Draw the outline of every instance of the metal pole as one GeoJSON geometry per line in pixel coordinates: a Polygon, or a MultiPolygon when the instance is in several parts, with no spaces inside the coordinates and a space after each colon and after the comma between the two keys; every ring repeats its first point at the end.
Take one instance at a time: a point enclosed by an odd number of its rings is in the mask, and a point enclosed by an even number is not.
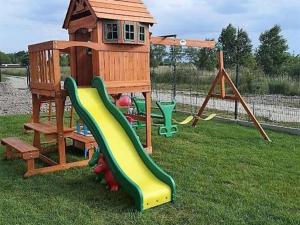
{"type": "MultiPolygon", "coordinates": [[[[238,89],[240,88],[238,88],[239,86],[239,71],[240,73],[239,68],[240,68],[238,63],[236,66],[236,77],[235,84],[237,88],[238,89]]],[[[235,120],[239,119],[238,118],[238,102],[239,101],[235,100],[235,120]]]]}
{"type": "MultiPolygon", "coordinates": [[[[238,28],[237,38],[237,42],[235,43],[237,43],[236,54],[236,74],[235,85],[238,90],[239,90],[239,79],[240,67],[239,62],[240,64],[239,59],[239,41],[240,29],[238,28]]],[[[238,118],[238,102],[239,101],[235,100],[235,120],[239,119],[238,118]]]]}
{"type": "Polygon", "coordinates": [[[0,82],[2,82],[2,61],[0,57],[0,82]]]}
{"type": "Polygon", "coordinates": [[[176,72],[177,68],[176,67],[175,52],[175,46],[172,46],[172,58],[173,74],[173,100],[177,99],[176,98],[176,79],[177,81],[176,72]]]}

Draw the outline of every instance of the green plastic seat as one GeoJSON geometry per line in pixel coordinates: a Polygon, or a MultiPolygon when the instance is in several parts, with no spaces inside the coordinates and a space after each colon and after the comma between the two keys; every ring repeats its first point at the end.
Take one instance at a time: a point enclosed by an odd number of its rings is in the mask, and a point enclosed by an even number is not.
{"type": "MultiPolygon", "coordinates": [[[[155,119],[162,119],[164,124],[160,125],[158,132],[159,134],[160,135],[168,137],[171,137],[176,133],[178,132],[178,128],[177,125],[173,125],[172,122],[172,114],[176,106],[176,101],[171,101],[173,102],[156,102],[156,103],[162,114],[157,114],[153,113],[152,112],[151,117],[155,119]]],[[[146,115],[146,111],[145,100],[140,98],[133,98],[133,101],[137,111],[138,115],[146,115]]],[[[138,121],[135,127],[138,128],[144,127],[145,125],[142,121],[138,121]]]]}
{"type": "Polygon", "coordinates": [[[163,135],[167,137],[171,137],[178,132],[178,128],[177,125],[173,125],[172,122],[172,114],[176,106],[176,102],[174,101],[170,102],[156,102],[156,103],[163,115],[164,119],[164,126],[160,126],[159,129],[159,135],[163,135]]]}

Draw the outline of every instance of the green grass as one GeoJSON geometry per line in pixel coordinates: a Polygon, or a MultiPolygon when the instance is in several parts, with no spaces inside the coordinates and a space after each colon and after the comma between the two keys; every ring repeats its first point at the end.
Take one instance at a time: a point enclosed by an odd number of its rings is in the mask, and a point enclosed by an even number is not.
{"type": "MultiPolygon", "coordinates": [[[[154,159],[161,167],[173,176],[177,185],[177,198],[175,204],[168,204],[140,213],[135,210],[129,197],[123,190],[116,193],[111,193],[103,186],[96,182],[90,168],[76,169],[25,179],[21,178],[25,168],[24,161],[0,161],[0,224],[103,224],[236,224],[300,224],[300,197],[299,193],[300,181],[300,141],[299,137],[272,132],[268,132],[273,142],[268,144],[262,140],[256,130],[235,125],[225,124],[212,121],[199,123],[198,127],[194,129],[189,126],[180,127],[180,133],[173,138],[166,139],[157,135],[157,127],[153,130],[154,159]]],[[[18,136],[25,140],[31,140],[31,134],[23,134],[22,125],[29,118],[26,116],[0,117],[0,138],[11,136],[18,136]]],[[[4,148],[0,148],[1,156],[4,148]]]]}

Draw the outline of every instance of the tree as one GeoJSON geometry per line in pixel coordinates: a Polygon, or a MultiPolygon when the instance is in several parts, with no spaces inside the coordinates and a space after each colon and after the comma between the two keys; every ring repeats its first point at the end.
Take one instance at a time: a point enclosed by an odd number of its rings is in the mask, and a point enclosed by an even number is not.
{"type": "Polygon", "coordinates": [[[167,56],[166,47],[162,45],[151,45],[150,50],[150,64],[152,68],[157,68],[163,61],[166,56],[167,56]]]}
{"type": "Polygon", "coordinates": [[[296,55],[289,55],[288,58],[287,62],[284,65],[282,71],[283,69],[284,73],[291,77],[295,79],[300,80],[300,55],[294,56],[296,55]]]}
{"type": "Polygon", "coordinates": [[[66,67],[70,65],[69,60],[69,55],[65,54],[61,54],[63,55],[60,55],[60,64],[62,67],[66,67]]]}
{"type": "Polygon", "coordinates": [[[237,29],[231,24],[230,24],[225,28],[223,28],[219,38],[218,41],[222,44],[224,53],[224,63],[226,68],[231,68],[233,65],[234,67],[236,56],[235,58],[236,46],[237,29]]]}
{"type": "Polygon", "coordinates": [[[219,38],[218,41],[222,44],[224,52],[224,63],[226,68],[231,68],[237,64],[241,65],[248,66],[249,62],[251,62],[252,50],[252,46],[251,41],[247,33],[247,32],[242,29],[238,29],[236,28],[231,24],[230,24],[225,28],[223,28],[219,38]]]}
{"type": "Polygon", "coordinates": [[[176,62],[180,61],[183,57],[184,56],[183,47],[181,46],[171,46],[170,49],[168,56],[170,62],[175,65],[176,63],[176,62]]]}
{"type": "Polygon", "coordinates": [[[235,54],[236,59],[236,63],[237,63],[240,65],[248,66],[250,65],[252,61],[251,59],[253,55],[252,52],[252,46],[251,41],[247,33],[247,32],[242,29],[238,29],[237,33],[236,44],[236,56],[235,54]]]}
{"type": "Polygon", "coordinates": [[[11,60],[9,56],[3,52],[0,51],[0,64],[10,64],[11,62],[11,60]]]}
{"type": "Polygon", "coordinates": [[[215,69],[217,64],[216,51],[213,49],[203,48],[199,49],[193,48],[188,48],[186,49],[185,50],[185,55],[188,60],[198,69],[203,70],[203,69],[211,71],[215,69]]]}
{"type": "Polygon", "coordinates": [[[20,64],[22,63],[22,59],[27,56],[25,55],[28,54],[27,52],[23,51],[18,51],[20,52],[13,53],[9,53],[8,56],[10,57],[11,61],[11,63],[16,64],[20,64]]]}
{"type": "Polygon", "coordinates": [[[21,58],[21,65],[27,67],[29,64],[29,55],[27,51],[21,58]]]}
{"type": "Polygon", "coordinates": [[[267,75],[278,75],[284,64],[287,60],[288,56],[287,52],[288,48],[287,42],[281,34],[281,30],[280,26],[276,25],[274,27],[269,30],[266,31],[261,34],[259,39],[260,41],[260,45],[257,51],[256,56],[257,61],[267,75]]]}

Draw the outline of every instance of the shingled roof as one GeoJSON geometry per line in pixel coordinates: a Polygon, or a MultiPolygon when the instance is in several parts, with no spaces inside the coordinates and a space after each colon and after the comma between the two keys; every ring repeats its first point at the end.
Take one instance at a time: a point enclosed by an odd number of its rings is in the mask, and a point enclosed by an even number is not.
{"type": "Polygon", "coordinates": [[[91,11],[92,15],[93,15],[100,19],[109,19],[116,20],[133,21],[147,23],[152,24],[156,23],[153,17],[142,0],[71,0],[67,15],[63,27],[67,28],[69,24],[71,16],[76,7],[77,4],[86,4],[91,11]]]}

